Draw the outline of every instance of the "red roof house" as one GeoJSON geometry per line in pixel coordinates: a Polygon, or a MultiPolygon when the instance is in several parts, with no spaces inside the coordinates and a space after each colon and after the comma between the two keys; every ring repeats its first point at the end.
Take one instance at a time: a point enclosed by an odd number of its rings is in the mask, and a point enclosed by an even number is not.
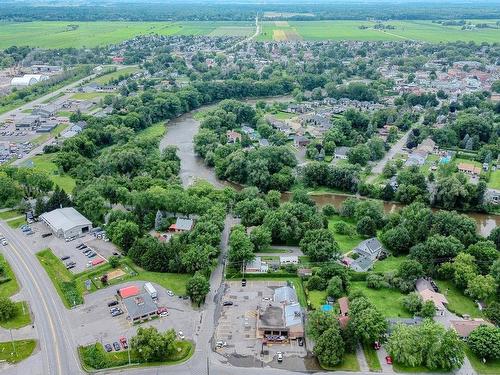
{"type": "Polygon", "coordinates": [[[131,286],[125,287],[118,290],[118,295],[123,299],[139,295],[140,293],[140,291],[138,287],[133,285],[131,286]]]}

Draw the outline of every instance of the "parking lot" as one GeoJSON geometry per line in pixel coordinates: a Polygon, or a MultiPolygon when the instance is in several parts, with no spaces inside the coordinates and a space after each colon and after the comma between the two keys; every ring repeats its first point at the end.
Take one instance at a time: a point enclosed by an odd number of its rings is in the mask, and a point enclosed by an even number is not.
{"type": "Polygon", "coordinates": [[[155,327],[161,331],[174,329],[176,333],[182,331],[186,339],[191,340],[194,336],[196,324],[200,321],[199,312],[193,310],[190,301],[174,296],[167,295],[167,291],[157,284],[153,284],[158,294],[158,307],[166,307],[169,315],[165,317],[159,317],[141,324],[131,325],[127,318],[126,310],[121,300],[116,306],[123,310],[124,314],[112,317],[108,306],[109,302],[117,300],[116,293],[118,289],[133,285],[139,287],[143,293],[144,282],[129,282],[110,287],[85,296],[85,304],[70,311],[71,317],[70,322],[73,334],[79,346],[100,342],[104,345],[108,343],[118,342],[121,336],[129,338],[135,335],[138,327],[155,327]]]}
{"type": "Polygon", "coordinates": [[[291,340],[287,343],[262,345],[262,340],[256,338],[257,314],[257,308],[263,302],[272,300],[275,288],[286,286],[287,282],[273,281],[248,281],[245,287],[241,287],[241,281],[227,281],[223,301],[232,301],[233,305],[223,306],[214,336],[214,344],[218,341],[226,342],[225,346],[221,348],[215,348],[217,352],[229,358],[233,356],[238,357],[253,357],[253,359],[268,363],[276,362],[276,352],[282,352],[285,357],[304,357],[308,354],[305,346],[299,346],[297,340],[291,340]]]}
{"type": "Polygon", "coordinates": [[[69,270],[75,274],[82,272],[88,269],[89,262],[95,259],[101,259],[105,262],[113,253],[118,254],[119,250],[110,242],[106,242],[101,239],[96,239],[93,234],[87,234],[84,236],[68,242],[64,238],[59,238],[52,234],[46,237],[41,236],[52,233],[45,223],[39,222],[35,222],[29,225],[33,233],[26,232],[27,240],[32,243],[33,252],[37,252],[47,248],[52,249],[53,253],[59,258],[68,258],[63,260],[64,265],[74,261],[74,267],[69,270]],[[82,252],[89,249],[96,254],[94,257],[88,257],[82,252]],[[84,244],[88,247],[84,249],[76,249],[79,244],[84,244]]]}

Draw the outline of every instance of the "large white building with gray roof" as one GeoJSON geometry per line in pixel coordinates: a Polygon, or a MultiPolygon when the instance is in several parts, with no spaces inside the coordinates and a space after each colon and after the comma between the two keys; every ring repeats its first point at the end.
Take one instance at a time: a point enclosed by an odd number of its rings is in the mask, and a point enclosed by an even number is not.
{"type": "Polygon", "coordinates": [[[40,219],[48,226],[57,237],[68,239],[68,238],[77,237],[89,232],[92,228],[92,223],[80,213],[72,207],[67,207],[58,209],[40,215],[40,219]]]}

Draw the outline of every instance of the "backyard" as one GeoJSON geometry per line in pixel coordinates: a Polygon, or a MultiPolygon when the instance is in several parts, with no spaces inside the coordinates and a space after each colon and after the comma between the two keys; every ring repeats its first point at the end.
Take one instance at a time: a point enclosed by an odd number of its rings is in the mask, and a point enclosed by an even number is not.
{"type": "Polygon", "coordinates": [[[362,291],[363,293],[375,306],[386,318],[395,318],[400,317],[404,318],[411,317],[411,314],[405,310],[399,300],[404,296],[399,290],[391,288],[373,289],[367,287],[366,282],[362,281],[351,282],[351,291],[362,291]]]}
{"type": "Polygon", "coordinates": [[[339,216],[335,216],[328,219],[328,228],[334,233],[334,237],[338,244],[342,253],[344,254],[352,250],[361,242],[366,238],[361,236],[356,232],[355,228],[354,221],[349,221],[344,219],[339,216]],[[337,233],[334,228],[335,224],[339,222],[344,222],[349,225],[352,226],[353,232],[351,235],[341,234],[337,233]]]}
{"type": "Polygon", "coordinates": [[[439,288],[441,293],[445,295],[448,301],[449,302],[447,306],[448,310],[458,315],[462,315],[467,314],[474,318],[478,318],[482,317],[482,313],[479,310],[477,306],[470,298],[466,296],[450,281],[435,280],[439,288]]]}

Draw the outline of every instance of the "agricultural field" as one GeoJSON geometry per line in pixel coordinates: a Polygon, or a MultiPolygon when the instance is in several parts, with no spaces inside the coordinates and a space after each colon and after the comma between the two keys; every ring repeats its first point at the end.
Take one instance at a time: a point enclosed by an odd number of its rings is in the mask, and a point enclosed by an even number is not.
{"type": "Polygon", "coordinates": [[[110,21],[82,22],[58,21],[38,21],[34,22],[17,22],[1,23],[0,28],[0,50],[13,45],[26,45],[45,48],[92,47],[116,43],[141,35],[155,34],[166,35],[206,35],[210,34],[236,36],[247,35],[253,32],[252,22],[132,22],[110,21]]]}
{"type": "MultiPolygon", "coordinates": [[[[461,30],[460,27],[439,25],[430,21],[391,21],[386,23],[396,28],[389,30],[378,30],[373,28],[374,23],[367,21],[353,21],[334,20],[330,21],[297,21],[281,22],[271,21],[263,22],[262,31],[257,40],[294,40],[298,39],[309,40],[346,40],[379,41],[416,40],[431,42],[467,41],[482,42],[498,42],[500,38],[500,29],[496,28],[469,30],[461,30]],[[359,26],[367,26],[368,28],[360,30],[359,26]],[[285,38],[288,34],[292,35],[290,39],[285,38]]],[[[484,22],[496,27],[496,20],[485,20],[484,22]]]]}

